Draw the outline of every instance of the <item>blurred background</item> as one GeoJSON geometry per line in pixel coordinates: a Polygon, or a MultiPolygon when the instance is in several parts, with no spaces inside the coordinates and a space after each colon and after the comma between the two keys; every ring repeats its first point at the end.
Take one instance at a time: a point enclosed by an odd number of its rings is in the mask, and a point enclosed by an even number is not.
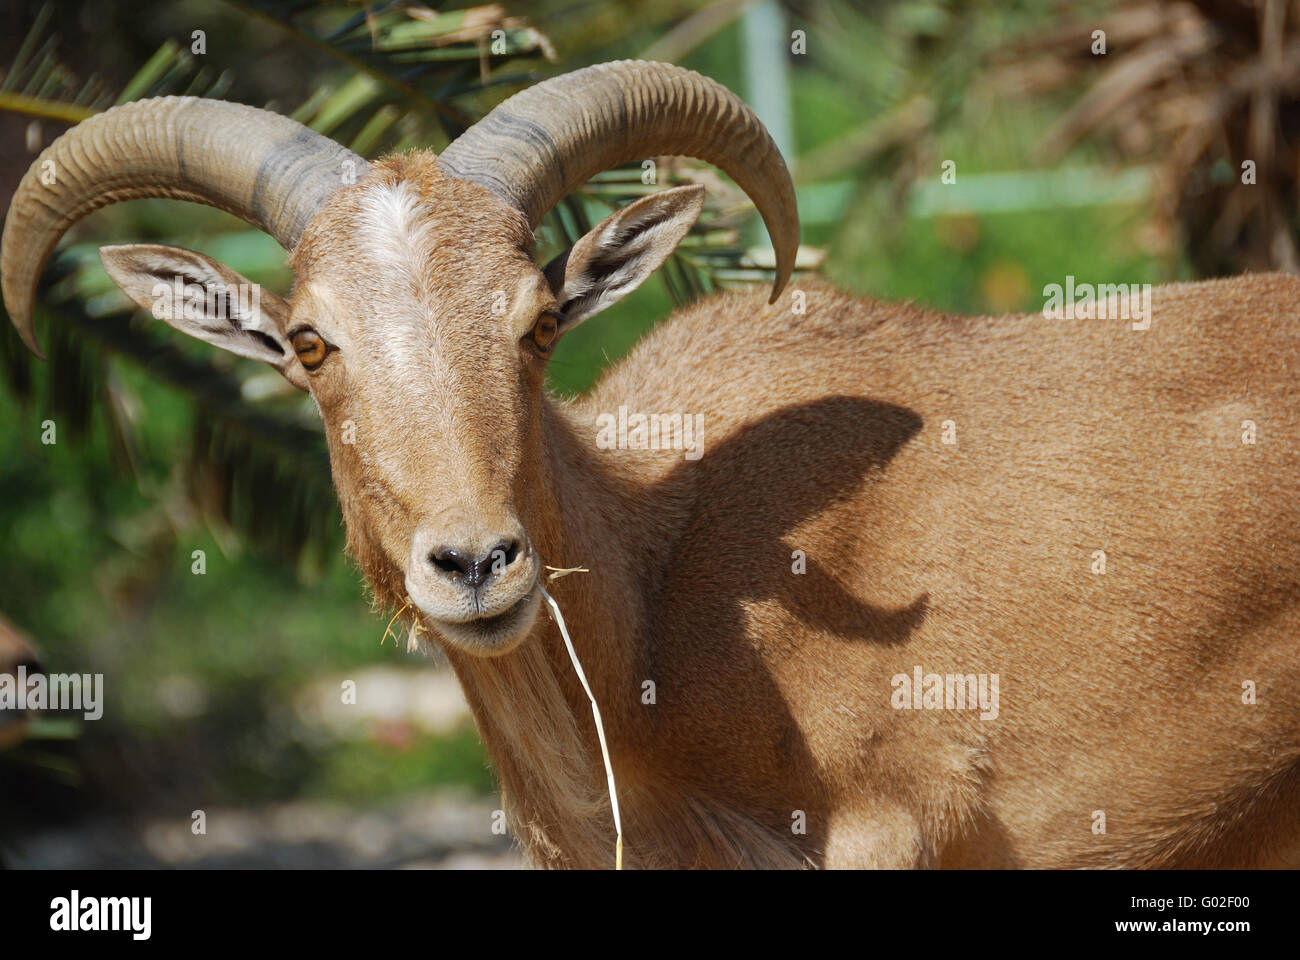
{"type": "MultiPolygon", "coordinates": [[[[38,152],[70,124],[126,100],[172,93],[223,97],[284,112],[368,156],[422,145],[437,150],[506,96],[537,80],[600,61],[634,57],[678,62],[720,80],[753,104],[773,132],[794,173],[804,227],[800,266],[861,294],[973,313],[1041,310],[1047,283],[1154,282],[1266,269],[1296,270],[1296,136],[1300,118],[1300,4],[1283,0],[1126,3],[993,0],[547,0],[413,5],[332,0],[166,0],[125,3],[8,0],[0,17],[0,198],[4,204],[38,152]]],[[[454,679],[439,663],[406,652],[406,624],[370,606],[361,578],[347,560],[322,437],[311,404],[262,366],[211,351],[133,310],[107,279],[95,254],[100,243],[159,241],[201,250],[284,294],[292,282],[275,242],[216,210],[167,201],[140,201],[97,212],[72,231],[47,270],[37,329],[50,363],[32,361],[5,320],[0,329],[0,615],[0,636],[29,641],[49,671],[105,675],[103,719],[46,712],[0,732],[0,862],[10,866],[516,866],[508,839],[491,833],[495,783],[454,679]],[[205,811],[207,836],[191,834],[193,811],[205,811]],[[343,703],[344,682],[355,683],[356,703],[343,703]]],[[[577,393],[675,307],[717,288],[763,281],[772,253],[742,194],[712,168],[663,159],[600,176],[548,218],[540,234],[541,263],[619,204],[651,189],[692,178],[709,185],[707,212],[676,256],[634,295],[566,338],[549,369],[552,391],[577,393]]]]}

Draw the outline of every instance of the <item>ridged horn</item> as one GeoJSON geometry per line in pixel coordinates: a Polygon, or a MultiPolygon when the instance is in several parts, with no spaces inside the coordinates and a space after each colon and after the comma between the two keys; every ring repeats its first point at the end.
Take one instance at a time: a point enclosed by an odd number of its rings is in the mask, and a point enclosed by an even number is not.
{"type": "Polygon", "coordinates": [[[656,155],[681,155],[700,159],[720,167],[749,195],[762,215],[776,252],[776,279],[771,299],[775,301],[793,271],[799,240],[798,210],[790,174],[774,141],[753,111],[723,85],[690,70],[668,64],[639,61],[619,61],[592,66],[545,81],[506,99],[443,151],[438,162],[451,175],[479,184],[526,215],[533,228],[564,196],[596,174],[623,163],[656,155]]]}
{"type": "Polygon", "coordinates": [[[30,349],[42,357],[34,335],[33,307],[41,269],[56,243],[72,224],[94,210],[116,202],[151,196],[192,201],[223,209],[266,232],[291,251],[314,214],[332,191],[364,175],[367,164],[352,152],[291,119],[265,110],[229,102],[189,97],[164,97],[123,104],[84,121],[57,138],[34,162],[21,181],[10,204],[0,245],[0,276],[5,304],[17,331],[30,349]]]}

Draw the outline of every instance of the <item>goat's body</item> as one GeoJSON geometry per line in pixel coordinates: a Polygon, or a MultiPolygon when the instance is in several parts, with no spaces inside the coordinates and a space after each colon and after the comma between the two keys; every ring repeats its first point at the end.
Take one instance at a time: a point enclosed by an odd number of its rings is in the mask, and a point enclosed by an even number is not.
{"type": "MultiPolygon", "coordinates": [[[[604,712],[619,781],[629,863],[649,865],[941,865],[1046,866],[1279,865],[1300,860],[1300,403],[1291,392],[1300,361],[1295,314],[1300,280],[1272,276],[1156,288],[1150,330],[1131,330],[1128,321],[949,317],[811,288],[805,316],[738,295],[711,299],[664,323],[586,397],[548,416],[549,461],[560,514],[533,518],[547,563],[591,567],[553,585],[604,712]],[[597,416],[619,410],[704,415],[704,458],[691,463],[678,451],[596,450],[597,416]],[[978,710],[895,710],[891,677],[923,673],[999,675],[1000,713],[983,721],[978,710]],[[1257,685],[1257,703],[1243,704],[1243,681],[1257,685]],[[1245,420],[1257,424],[1257,443],[1242,443],[1245,420]]],[[[534,642],[497,661],[453,656],[500,772],[518,830],[539,863],[607,866],[613,840],[589,715],[552,625],[534,642]]]]}
{"type": "Polygon", "coordinates": [[[703,186],[659,190],[613,212],[542,270],[533,260],[537,225],[564,195],[602,170],[652,155],[685,155],[718,165],[753,199],[774,243],[776,293],[788,284],[800,239],[795,191],[778,149],[749,107],[716,82],[671,65],[620,61],[552,78],[505,101],[437,156],[419,151],[367,162],[289,119],[234,104],[174,97],[121,105],[65,132],[31,165],[11,203],[0,251],[0,286],[18,334],[36,350],[33,308],[43,261],[72,222],[105,204],[144,196],[191,199],[237,214],[293,251],[294,296],[228,297],[251,283],[209,256],[151,243],[104,247],[100,259],[124,293],[177,329],[235,354],[263,361],[313,398],[323,422],[349,545],[380,605],[409,611],[452,659],[498,769],[511,819],[533,861],[547,865],[612,866],[614,839],[598,746],[585,699],[554,626],[539,620],[542,563],[591,570],[551,583],[606,719],[631,866],[1300,864],[1300,520],[1297,279],[1265,277],[1157,289],[1143,331],[1124,320],[950,317],[807,286],[769,306],[756,297],[718,296],[663,324],[585,398],[563,405],[544,397],[545,370],[558,338],[629,292],[660,266],[701,214],[703,186]],[[704,451],[607,449],[608,417],[647,415],[702,418],[704,451]],[[986,677],[980,709],[935,700],[930,677],[986,677]],[[185,310],[156,291],[184,290],[185,310]]]}

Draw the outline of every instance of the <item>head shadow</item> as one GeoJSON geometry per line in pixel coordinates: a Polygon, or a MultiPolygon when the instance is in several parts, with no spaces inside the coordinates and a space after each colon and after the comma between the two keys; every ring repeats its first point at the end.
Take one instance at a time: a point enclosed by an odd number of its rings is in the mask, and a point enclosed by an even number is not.
{"type": "Polygon", "coordinates": [[[837,567],[836,551],[852,549],[851,530],[842,538],[819,536],[821,551],[798,542],[798,529],[835,508],[861,502],[865,486],[886,472],[896,455],[920,433],[924,419],[911,409],[863,397],[835,395],[778,408],[707,445],[699,461],[680,463],[649,492],[684,519],[652,606],[661,616],[647,655],[650,673],[668,679],[659,688],[693,687],[678,705],[687,733],[669,733],[667,763],[690,790],[749,807],[775,835],[793,836],[802,855],[816,865],[822,862],[833,801],[786,696],[773,676],[773,665],[801,655],[799,644],[781,633],[781,619],[846,643],[897,646],[906,643],[927,617],[928,597],[923,594],[895,609],[865,601],[837,567]],[[806,834],[788,833],[796,809],[806,814],[806,834]],[[806,550],[806,572],[795,573],[793,551],[806,550]],[[754,617],[761,618],[762,646],[753,643],[754,617]]]}
{"type": "Polygon", "coordinates": [[[706,447],[698,462],[677,466],[662,484],[668,491],[680,484],[687,489],[675,497],[689,500],[693,523],[683,530],[670,564],[671,575],[709,584],[710,604],[718,615],[747,601],[776,600],[805,625],[850,640],[892,645],[902,643],[926,616],[927,596],[921,595],[904,608],[888,608],[865,602],[844,586],[835,553],[811,553],[796,535],[800,526],[857,497],[874,476],[883,473],[897,453],[922,430],[923,419],[908,408],[866,398],[838,395],[780,408],[726,436],[721,443],[706,447]],[[807,565],[803,573],[794,572],[797,558],[807,565]]]}

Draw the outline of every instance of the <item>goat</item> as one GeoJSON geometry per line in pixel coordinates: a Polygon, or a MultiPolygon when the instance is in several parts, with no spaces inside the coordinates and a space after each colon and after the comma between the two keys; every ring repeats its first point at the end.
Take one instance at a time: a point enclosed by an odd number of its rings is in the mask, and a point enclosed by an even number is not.
{"type": "Polygon", "coordinates": [[[410,608],[455,668],[499,777],[509,822],[531,863],[551,867],[611,867],[615,852],[609,799],[586,698],[539,598],[544,565],[587,568],[552,585],[606,723],[630,867],[1271,866],[1300,863],[1300,454],[1295,277],[1263,276],[1157,287],[1146,330],[1110,320],[956,316],[849,296],[817,281],[786,292],[800,233],[794,191],[779,151],[747,105],[716,82],[671,65],[618,61],[564,74],[508,98],[439,155],[419,151],[368,162],[292,121],[252,107],[182,97],[123,104],[66,132],[35,161],[11,202],[0,258],[4,297],[16,329],[38,355],[32,312],[40,269],[58,239],[76,219],[107,203],[152,195],[219,206],[272,234],[291,255],[293,296],[226,297],[227,310],[186,310],[171,302],[177,279],[207,305],[248,281],[208,256],[152,244],[102,247],[104,267],[129,298],[184,333],[273,366],[318,403],[351,552],[382,605],[410,608]],[[533,232],[554,203],[598,171],[652,154],[693,156],[720,166],[753,198],[774,242],[777,273],[771,298],[728,292],[700,301],[654,329],[586,395],[565,402],[545,393],[545,366],[562,335],[633,289],[666,259],[701,211],[702,186],[662,190],[615,212],[544,269],[532,262],[533,232]],[[704,456],[597,441],[619,410],[702,416],[704,456]]]}

